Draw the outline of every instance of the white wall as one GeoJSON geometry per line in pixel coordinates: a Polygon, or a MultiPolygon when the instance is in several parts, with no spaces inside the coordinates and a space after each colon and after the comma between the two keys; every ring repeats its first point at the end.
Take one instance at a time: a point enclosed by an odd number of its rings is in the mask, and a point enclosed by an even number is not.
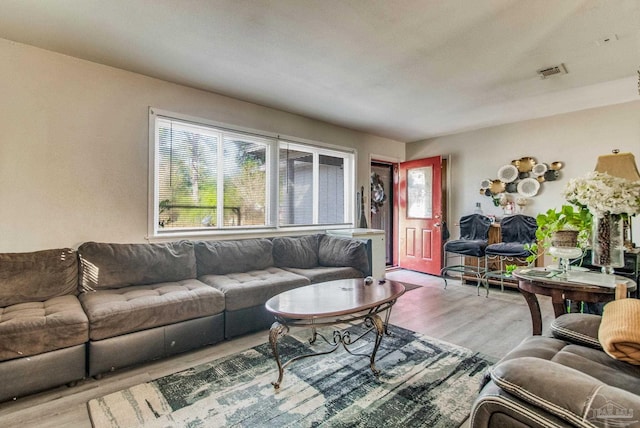
{"type": "MultiPolygon", "coordinates": [[[[566,165],[561,171],[561,177],[558,181],[542,183],[540,193],[531,199],[525,213],[534,216],[553,207],[557,208],[566,203],[560,194],[570,178],[581,176],[594,169],[598,155],[610,154],[612,149],[633,153],[640,167],[640,101],[582,111],[495,127],[407,144],[405,159],[409,160],[438,155],[450,155],[451,185],[449,221],[454,222],[463,215],[472,213],[476,202],[481,202],[484,213],[502,216],[502,210],[493,206],[490,198],[479,194],[480,183],[483,178],[496,179],[499,167],[525,156],[532,156],[539,162],[563,161],[566,165]]],[[[640,245],[640,222],[634,218],[634,242],[640,245]]],[[[629,90],[638,90],[631,86],[629,90]]]]}
{"type": "Polygon", "coordinates": [[[67,246],[74,247],[87,240],[110,242],[144,242],[147,230],[148,170],[148,106],[217,121],[357,149],[357,188],[369,186],[369,160],[370,152],[404,160],[404,143],[370,135],[223,96],[178,85],[5,40],[0,39],[0,226],[0,252],[15,252],[67,246]]]}

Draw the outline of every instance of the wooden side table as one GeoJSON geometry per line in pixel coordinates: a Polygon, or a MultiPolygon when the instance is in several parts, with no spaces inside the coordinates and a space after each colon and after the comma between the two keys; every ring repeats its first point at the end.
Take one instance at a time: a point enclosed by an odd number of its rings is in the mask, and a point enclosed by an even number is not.
{"type": "MultiPolygon", "coordinates": [[[[615,299],[615,287],[598,286],[564,278],[558,272],[547,270],[543,268],[519,268],[512,274],[518,281],[518,288],[527,302],[531,314],[533,335],[542,335],[542,318],[537,295],[543,295],[551,297],[555,318],[566,313],[565,299],[594,303],[611,301],[615,299]]],[[[631,279],[616,275],[615,283],[625,283],[628,292],[636,291],[637,283],[631,279]]],[[[593,275],[601,275],[596,273],[593,275]]]]}

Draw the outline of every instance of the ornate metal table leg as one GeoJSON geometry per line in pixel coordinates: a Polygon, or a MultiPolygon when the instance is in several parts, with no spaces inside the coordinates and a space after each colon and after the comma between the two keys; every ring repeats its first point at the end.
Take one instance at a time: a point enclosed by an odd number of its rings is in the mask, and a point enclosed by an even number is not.
{"type": "Polygon", "coordinates": [[[279,338],[285,335],[289,332],[288,326],[277,321],[272,324],[270,329],[269,336],[269,340],[272,350],[275,359],[277,364],[279,373],[277,381],[271,383],[275,389],[278,389],[280,385],[283,378],[284,370],[282,363],[281,363],[277,346],[277,342],[279,338]]]}
{"type": "Polygon", "coordinates": [[[391,334],[388,329],[390,316],[391,315],[391,311],[396,301],[395,300],[391,302],[390,303],[388,308],[386,311],[384,324],[385,328],[385,333],[390,336],[391,334]]]}
{"type": "Polygon", "coordinates": [[[382,320],[376,313],[365,319],[365,323],[371,323],[375,328],[376,332],[375,345],[370,357],[370,367],[374,375],[378,376],[380,372],[375,366],[375,357],[383,337],[385,333],[386,327],[382,320]]]}
{"type": "MultiPolygon", "coordinates": [[[[310,340],[309,338],[309,343],[312,344],[313,344],[316,342],[317,336],[317,331],[315,326],[313,326],[312,329],[312,334],[310,340]]],[[[314,323],[312,319],[312,321],[312,326],[314,323]]]]}

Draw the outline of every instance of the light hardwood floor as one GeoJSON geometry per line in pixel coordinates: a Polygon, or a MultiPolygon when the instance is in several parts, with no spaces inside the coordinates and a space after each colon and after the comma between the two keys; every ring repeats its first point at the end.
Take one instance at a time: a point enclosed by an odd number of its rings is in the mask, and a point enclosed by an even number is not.
{"type": "MultiPolygon", "coordinates": [[[[403,270],[387,271],[387,279],[422,285],[417,289],[409,291],[398,300],[391,315],[391,323],[421,333],[480,352],[495,359],[499,359],[526,337],[531,335],[531,321],[529,311],[523,298],[517,291],[509,290],[503,292],[492,287],[488,299],[482,290],[478,297],[475,286],[462,284],[456,280],[450,280],[446,291],[441,278],[403,270]]],[[[119,371],[106,375],[101,380],[87,379],[72,387],[63,387],[0,404],[0,427],[75,427],[82,428],[91,426],[85,402],[92,399],[227,355],[244,350],[266,341],[268,337],[264,331],[170,358],[119,371]]],[[[553,317],[553,312],[548,298],[540,297],[540,303],[543,313],[544,335],[553,317]]]]}

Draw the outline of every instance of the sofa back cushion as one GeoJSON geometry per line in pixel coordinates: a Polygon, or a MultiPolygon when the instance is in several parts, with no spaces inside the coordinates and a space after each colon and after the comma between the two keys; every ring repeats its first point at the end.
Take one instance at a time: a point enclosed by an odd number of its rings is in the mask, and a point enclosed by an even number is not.
{"type": "Polygon", "coordinates": [[[80,286],[85,291],[97,289],[107,289],[120,288],[129,286],[179,281],[196,278],[196,267],[194,247],[192,242],[186,241],[152,244],[119,244],[88,242],[81,245],[78,250],[80,258],[80,286]]]}
{"type": "Polygon", "coordinates": [[[318,266],[318,251],[320,235],[310,235],[299,237],[278,237],[273,239],[273,255],[275,266],[282,267],[308,269],[318,266]]]}
{"type": "Polygon", "coordinates": [[[352,267],[359,270],[364,274],[369,272],[369,262],[366,244],[361,241],[348,238],[338,237],[330,235],[322,235],[320,240],[318,254],[319,260],[319,264],[323,266],[338,267],[352,267]]]}
{"type": "Polygon", "coordinates": [[[197,276],[214,274],[223,275],[231,273],[244,272],[255,270],[262,270],[274,265],[272,251],[273,243],[268,239],[248,239],[244,240],[218,241],[199,241],[195,242],[195,251],[197,262],[197,276]]]}
{"type": "Polygon", "coordinates": [[[43,302],[54,297],[77,294],[78,263],[76,252],[71,249],[66,248],[24,253],[8,253],[0,254],[0,308],[16,304],[30,302],[43,302]]]}

